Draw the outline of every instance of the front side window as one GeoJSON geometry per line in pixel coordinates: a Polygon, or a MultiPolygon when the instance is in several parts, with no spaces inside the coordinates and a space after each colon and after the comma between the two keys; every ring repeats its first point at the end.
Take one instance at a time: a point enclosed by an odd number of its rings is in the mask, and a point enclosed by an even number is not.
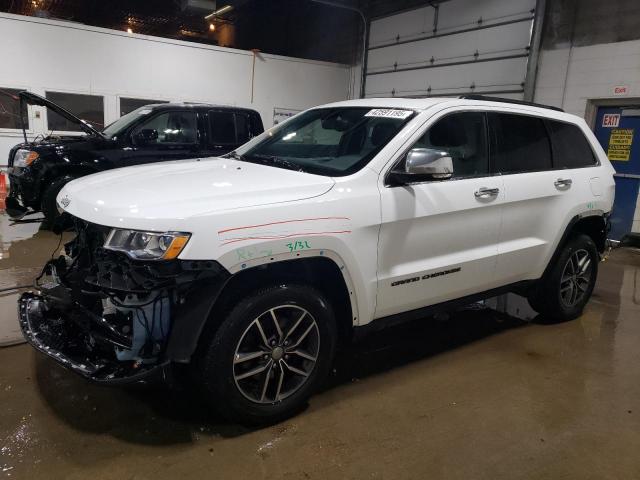
{"type": "Polygon", "coordinates": [[[273,131],[256,145],[244,151],[240,151],[244,160],[329,176],[343,176],[356,172],[366,165],[406,124],[413,117],[414,112],[409,110],[342,107],[317,109],[304,112],[273,131]]]}
{"type": "Polygon", "coordinates": [[[501,173],[517,173],[548,170],[552,169],[551,148],[549,139],[543,119],[524,115],[491,112],[488,114],[490,130],[493,142],[491,151],[494,164],[497,171],[501,173]]]}
{"type": "Polygon", "coordinates": [[[27,111],[27,104],[23,102],[23,108],[21,113],[20,110],[20,105],[19,94],[21,90],[4,88],[0,87],[0,129],[21,129],[23,120],[26,129],[29,130],[29,121],[27,111]],[[20,117],[22,113],[22,121],[20,117]]]}
{"type": "Polygon", "coordinates": [[[425,133],[411,148],[425,148],[448,152],[453,162],[453,178],[460,178],[487,175],[489,171],[489,158],[487,144],[487,138],[484,113],[478,112],[462,112],[448,115],[442,118],[429,128],[425,133]]]}
{"type": "MultiPolygon", "coordinates": [[[[96,130],[101,130],[104,126],[104,104],[102,96],[78,94],[74,94],[59,92],[46,92],[46,98],[52,102],[57,104],[74,115],[87,122],[96,130]]],[[[82,131],[79,125],[66,119],[49,109],[47,112],[47,121],[48,129],[52,131],[82,131]]]]}
{"type": "Polygon", "coordinates": [[[586,167],[595,165],[597,161],[592,149],[588,141],[582,131],[578,126],[568,123],[548,120],[547,123],[551,137],[553,153],[554,168],[568,169],[586,167]]]}
{"type": "Polygon", "coordinates": [[[155,145],[168,145],[195,144],[197,141],[197,121],[195,112],[175,111],[163,113],[150,118],[149,120],[136,127],[133,133],[133,139],[136,144],[155,145]]]}

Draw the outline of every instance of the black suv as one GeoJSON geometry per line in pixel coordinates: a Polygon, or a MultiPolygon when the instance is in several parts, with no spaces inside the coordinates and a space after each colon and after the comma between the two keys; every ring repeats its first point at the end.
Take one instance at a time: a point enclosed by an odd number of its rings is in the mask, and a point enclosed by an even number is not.
{"type": "Polygon", "coordinates": [[[12,218],[20,218],[30,211],[42,211],[47,221],[52,222],[58,215],[56,200],[57,195],[64,185],[73,179],[108,169],[146,163],[201,157],[218,156],[229,152],[264,131],[259,113],[250,109],[204,104],[157,104],[144,106],[121,117],[103,130],[99,131],[55,103],[30,92],[20,92],[20,101],[33,105],[43,106],[79,126],[86,135],[62,136],[48,136],[40,140],[28,141],[25,134],[25,142],[15,146],[9,153],[8,170],[10,181],[10,193],[6,200],[6,211],[12,218]]]}

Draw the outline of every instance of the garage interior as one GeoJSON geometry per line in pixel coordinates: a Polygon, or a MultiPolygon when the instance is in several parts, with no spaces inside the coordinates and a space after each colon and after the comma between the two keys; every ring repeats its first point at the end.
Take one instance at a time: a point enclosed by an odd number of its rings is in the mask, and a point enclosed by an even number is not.
{"type": "MultiPolygon", "coordinates": [[[[543,478],[640,479],[640,322],[640,3],[633,0],[289,0],[170,1],[0,0],[0,118],[0,158],[7,159],[10,149],[23,140],[22,120],[29,138],[50,133],[55,117],[39,106],[21,107],[17,94],[24,89],[52,100],[101,129],[144,104],[168,102],[202,102],[256,109],[267,129],[310,107],[342,100],[381,97],[414,98],[486,95],[553,106],[585,119],[613,163],[617,188],[610,235],[616,246],[602,263],[592,299],[578,320],[553,325],[534,315],[524,299],[511,294],[377,332],[341,349],[328,383],[300,415],[268,428],[239,427],[213,415],[197,393],[182,383],[141,388],[109,388],[90,384],[24,344],[16,313],[17,300],[57,250],[62,239],[45,226],[37,214],[15,222],[3,211],[0,215],[0,467],[4,478],[94,479],[210,478],[543,478]],[[628,157],[616,159],[608,148],[613,127],[633,131],[628,157]]],[[[11,186],[3,174],[0,178],[0,208],[11,186]]]]}

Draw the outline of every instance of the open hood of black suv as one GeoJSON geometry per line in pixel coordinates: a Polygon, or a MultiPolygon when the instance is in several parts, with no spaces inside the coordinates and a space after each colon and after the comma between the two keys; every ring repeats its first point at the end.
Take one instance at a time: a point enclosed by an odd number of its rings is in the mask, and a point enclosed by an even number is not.
{"type": "Polygon", "coordinates": [[[69,111],[45,98],[31,92],[23,91],[19,93],[19,95],[23,101],[30,105],[42,106],[50,109],[67,120],[80,126],[83,131],[88,134],[101,136],[102,134],[95,129],[85,121],[74,115],[69,111]]]}

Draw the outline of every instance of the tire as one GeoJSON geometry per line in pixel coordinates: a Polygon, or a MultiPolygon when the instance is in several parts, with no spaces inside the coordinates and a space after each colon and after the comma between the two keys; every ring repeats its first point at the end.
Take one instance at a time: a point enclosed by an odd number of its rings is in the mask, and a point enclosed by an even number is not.
{"type": "Polygon", "coordinates": [[[71,175],[65,175],[55,179],[44,191],[42,195],[41,205],[41,209],[45,217],[45,220],[48,225],[53,225],[59,214],[56,202],[56,197],[64,186],[71,181],[75,179],[75,177],[71,175]]]}
{"type": "Polygon", "coordinates": [[[301,410],[310,396],[328,375],[334,358],[337,332],[334,314],[330,304],[320,292],[308,286],[287,284],[262,289],[245,296],[231,309],[220,327],[203,344],[202,354],[197,366],[197,379],[211,405],[222,415],[232,421],[247,425],[267,425],[286,419],[301,410]]]}
{"type": "Polygon", "coordinates": [[[540,313],[546,320],[558,322],[575,319],[580,316],[593,291],[597,277],[599,257],[595,244],[589,236],[582,234],[571,237],[562,250],[548,272],[539,282],[535,290],[529,297],[529,302],[533,309],[540,313]]]}

